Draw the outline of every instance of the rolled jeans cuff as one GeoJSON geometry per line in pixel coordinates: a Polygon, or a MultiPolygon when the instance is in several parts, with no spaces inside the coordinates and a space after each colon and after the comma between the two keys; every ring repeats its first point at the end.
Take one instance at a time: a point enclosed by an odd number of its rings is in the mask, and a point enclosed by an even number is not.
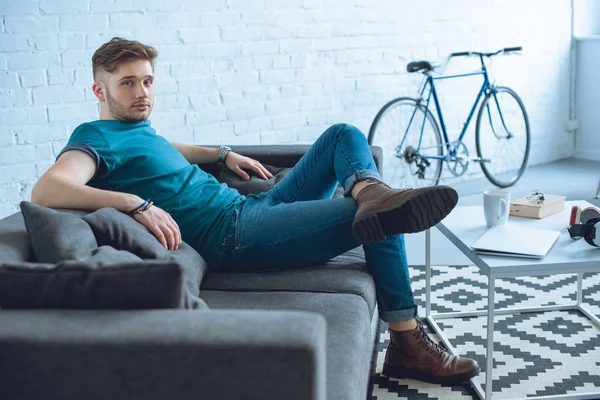
{"type": "Polygon", "coordinates": [[[379,316],[383,321],[388,322],[402,322],[410,320],[416,318],[418,314],[417,311],[417,307],[416,305],[412,308],[399,310],[383,311],[379,310],[379,316]]]}
{"type": "Polygon", "coordinates": [[[346,197],[351,197],[352,187],[358,182],[364,180],[368,178],[374,178],[380,180],[382,180],[378,172],[373,170],[361,170],[356,172],[347,178],[343,185],[344,189],[345,188],[343,196],[346,197]]]}

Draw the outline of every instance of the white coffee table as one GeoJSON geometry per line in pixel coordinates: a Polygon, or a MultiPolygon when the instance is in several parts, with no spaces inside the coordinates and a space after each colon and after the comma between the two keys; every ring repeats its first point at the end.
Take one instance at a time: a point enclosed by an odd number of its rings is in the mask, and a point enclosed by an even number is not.
{"type": "MultiPolygon", "coordinates": [[[[564,211],[540,220],[515,217],[510,217],[507,224],[545,229],[559,230],[561,234],[545,258],[541,260],[534,259],[477,255],[469,247],[488,229],[485,223],[482,206],[466,207],[457,207],[441,222],[436,227],[488,277],[488,310],[438,313],[431,313],[431,242],[430,231],[426,230],[426,318],[451,353],[456,354],[455,350],[436,322],[441,319],[458,317],[487,316],[486,390],[484,392],[478,377],[472,378],[471,383],[480,398],[492,399],[493,356],[494,314],[511,314],[523,312],[538,312],[562,310],[578,310],[600,327],[600,319],[582,304],[582,288],[583,274],[587,272],[600,272],[600,249],[591,246],[582,239],[575,241],[570,238],[566,229],[569,222],[571,205],[592,206],[586,201],[568,201],[564,211]],[[494,306],[495,280],[499,278],[540,275],[571,274],[578,274],[576,303],[572,304],[526,308],[508,308],[495,310],[494,306]]],[[[526,399],[547,399],[551,398],[570,399],[600,399],[600,391],[586,394],[530,397],[526,399]]]]}

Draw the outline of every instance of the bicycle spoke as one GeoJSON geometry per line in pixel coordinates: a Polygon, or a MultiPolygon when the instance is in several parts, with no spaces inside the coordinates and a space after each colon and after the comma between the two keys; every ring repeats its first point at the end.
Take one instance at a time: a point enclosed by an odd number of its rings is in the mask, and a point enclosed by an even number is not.
{"type": "Polygon", "coordinates": [[[369,136],[369,144],[381,146],[384,152],[383,161],[383,178],[390,186],[399,188],[427,186],[437,184],[441,170],[442,160],[431,159],[426,157],[436,155],[442,155],[443,151],[438,127],[432,117],[427,118],[423,108],[419,107],[414,99],[401,98],[388,103],[380,112],[374,121],[369,136]],[[422,137],[421,130],[425,118],[425,124],[422,137]]]}

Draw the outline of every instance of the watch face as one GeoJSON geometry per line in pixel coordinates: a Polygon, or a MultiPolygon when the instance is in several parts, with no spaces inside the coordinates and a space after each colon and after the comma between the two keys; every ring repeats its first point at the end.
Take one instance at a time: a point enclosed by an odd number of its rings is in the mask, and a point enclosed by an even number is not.
{"type": "Polygon", "coordinates": [[[231,148],[228,146],[223,145],[222,144],[221,149],[227,151],[231,151],[231,148]]]}

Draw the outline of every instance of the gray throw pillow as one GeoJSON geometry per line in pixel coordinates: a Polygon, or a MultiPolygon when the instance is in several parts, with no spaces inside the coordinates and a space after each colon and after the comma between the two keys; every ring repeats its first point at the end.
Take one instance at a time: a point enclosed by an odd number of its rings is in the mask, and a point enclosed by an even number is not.
{"type": "Polygon", "coordinates": [[[22,201],[20,205],[30,242],[37,261],[44,263],[55,263],[67,259],[79,259],[90,255],[90,251],[98,247],[94,234],[88,225],[80,217],[25,201],[22,201]]]}
{"type": "Polygon", "coordinates": [[[131,253],[104,246],[94,251],[92,255],[82,260],[68,260],[55,264],[28,263],[24,262],[0,265],[0,309],[38,309],[42,308],[93,309],[113,309],[208,308],[202,300],[189,294],[184,286],[183,271],[179,263],[167,260],[142,260],[131,253]]]}
{"type": "Polygon", "coordinates": [[[108,245],[120,249],[126,250],[135,254],[144,259],[168,259],[179,263],[183,269],[185,285],[189,291],[191,296],[198,297],[201,283],[207,267],[205,262],[198,253],[184,242],[177,251],[166,250],[152,233],[144,226],[131,217],[124,214],[113,208],[103,208],[82,217],[89,224],[96,235],[99,245],[108,245]]]}
{"type": "MultiPolygon", "coordinates": [[[[183,308],[209,308],[198,296],[201,277],[198,276],[200,271],[199,267],[200,263],[190,257],[197,253],[192,249],[188,249],[192,251],[177,251],[176,255],[172,255],[161,259],[170,265],[175,264],[179,266],[182,272],[183,288],[181,303],[183,308]]],[[[110,246],[102,246],[91,251],[91,256],[80,260],[87,262],[93,267],[98,267],[126,262],[132,262],[143,261],[140,257],[126,250],[118,250],[110,246]]],[[[167,291],[171,289],[168,286],[163,289],[167,291]]],[[[188,247],[184,242],[181,247],[188,247]]],[[[66,260],[63,264],[70,264],[66,260]]],[[[160,288],[155,289],[160,291],[160,288]]]]}
{"type": "Polygon", "coordinates": [[[234,188],[244,195],[253,194],[257,194],[268,191],[277,183],[283,179],[291,170],[291,168],[284,168],[267,165],[263,165],[274,177],[266,180],[265,180],[258,176],[256,172],[249,170],[243,170],[250,176],[250,180],[245,180],[228,168],[223,168],[220,172],[217,178],[219,182],[227,184],[228,187],[234,188]]]}
{"type": "Polygon", "coordinates": [[[83,220],[89,224],[95,234],[99,245],[109,245],[116,248],[129,251],[144,259],[153,259],[162,258],[167,256],[171,253],[162,246],[158,240],[145,226],[138,222],[133,218],[113,208],[105,207],[84,216],[83,220]]]}
{"type": "Polygon", "coordinates": [[[133,253],[123,250],[118,250],[113,247],[104,245],[92,250],[88,256],[78,260],[65,260],[60,264],[67,265],[72,262],[87,262],[90,267],[98,268],[104,266],[127,262],[142,262],[143,260],[133,253]]]}

